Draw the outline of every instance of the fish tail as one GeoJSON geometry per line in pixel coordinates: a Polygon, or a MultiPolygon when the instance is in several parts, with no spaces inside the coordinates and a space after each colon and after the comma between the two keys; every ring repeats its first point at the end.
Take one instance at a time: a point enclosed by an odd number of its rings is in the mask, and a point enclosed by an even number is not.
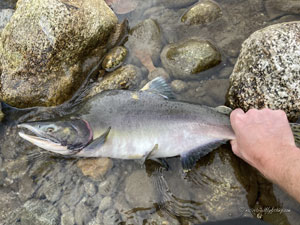
{"type": "Polygon", "coordinates": [[[300,124],[296,123],[290,123],[290,126],[294,136],[295,142],[295,144],[298,146],[296,147],[300,147],[300,124]]]}
{"type": "Polygon", "coordinates": [[[0,104],[0,118],[1,124],[6,124],[17,123],[22,120],[23,120],[24,116],[30,114],[28,113],[32,112],[36,111],[36,108],[27,108],[21,109],[23,108],[17,108],[10,105],[1,101],[0,104]]]}

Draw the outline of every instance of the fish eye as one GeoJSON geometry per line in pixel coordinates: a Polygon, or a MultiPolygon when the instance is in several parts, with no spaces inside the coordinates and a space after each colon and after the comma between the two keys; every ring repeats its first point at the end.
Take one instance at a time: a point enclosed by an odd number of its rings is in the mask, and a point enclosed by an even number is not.
{"type": "Polygon", "coordinates": [[[52,127],[48,127],[47,129],[47,133],[48,132],[50,133],[54,131],[54,128],[52,127]]]}

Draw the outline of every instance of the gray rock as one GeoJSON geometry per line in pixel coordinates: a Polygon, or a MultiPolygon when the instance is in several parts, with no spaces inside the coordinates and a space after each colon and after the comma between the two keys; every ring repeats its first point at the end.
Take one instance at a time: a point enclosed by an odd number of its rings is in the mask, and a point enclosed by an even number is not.
{"type": "Polygon", "coordinates": [[[160,51],[162,47],[162,39],[159,26],[153,19],[146,19],[131,29],[130,33],[128,37],[128,41],[126,42],[125,46],[129,49],[138,57],[149,55],[155,63],[159,58],[160,51]]]}
{"type": "Polygon", "coordinates": [[[3,29],[9,21],[15,10],[11,9],[0,9],[0,35],[3,29]]]}
{"type": "Polygon", "coordinates": [[[80,1],[76,0],[71,3],[67,3],[57,0],[43,0],[37,1],[23,0],[18,2],[18,6],[13,16],[1,33],[0,62],[2,68],[0,98],[6,102],[15,106],[24,107],[39,105],[47,106],[59,104],[71,97],[90,71],[99,62],[95,60],[91,63],[91,56],[99,60],[103,55],[105,44],[110,34],[117,22],[117,18],[112,11],[103,0],[88,0],[80,1]]]}
{"type": "Polygon", "coordinates": [[[113,209],[108,209],[103,215],[103,224],[118,224],[119,221],[120,223],[120,216],[117,210],[113,209]]]}
{"type": "Polygon", "coordinates": [[[165,79],[165,81],[168,81],[166,82],[170,81],[170,75],[166,72],[164,68],[160,68],[158,67],[156,68],[150,72],[149,72],[148,76],[148,80],[152,80],[158,77],[161,77],[165,79]]]}
{"type": "Polygon", "coordinates": [[[139,68],[130,64],[129,65],[123,66],[112,72],[106,75],[99,81],[95,83],[89,92],[87,96],[87,98],[89,98],[105,90],[122,89],[133,89],[138,86],[142,79],[142,75],[139,68]]]}
{"type": "Polygon", "coordinates": [[[100,211],[104,211],[112,206],[112,198],[109,196],[105,196],[107,197],[104,197],[100,203],[98,210],[100,211]]]}
{"type": "Polygon", "coordinates": [[[243,43],[241,53],[235,66],[232,74],[230,78],[230,87],[228,95],[229,104],[233,108],[242,108],[245,112],[251,108],[262,108],[281,109],[285,111],[291,120],[299,118],[300,113],[299,109],[300,105],[300,40],[298,37],[300,30],[300,22],[290,22],[288,23],[276,24],[255,32],[243,43]]]}
{"type": "Polygon", "coordinates": [[[197,4],[192,7],[182,16],[181,21],[186,24],[190,25],[197,24],[208,24],[215,21],[217,19],[222,16],[222,11],[219,5],[215,2],[211,0],[200,0],[197,4]]]}
{"type": "Polygon", "coordinates": [[[177,79],[190,78],[195,78],[197,73],[201,72],[213,67],[221,62],[221,55],[218,51],[209,41],[205,40],[199,40],[195,38],[191,38],[183,41],[165,46],[161,54],[161,59],[162,63],[167,70],[177,79]]]}
{"type": "Polygon", "coordinates": [[[179,94],[180,93],[181,93],[187,90],[188,86],[184,81],[180,80],[173,80],[171,83],[171,87],[174,92],[179,94]]]}
{"type": "Polygon", "coordinates": [[[153,204],[157,202],[157,198],[156,194],[155,189],[151,180],[148,176],[146,172],[142,170],[137,170],[132,173],[132,174],[128,176],[125,182],[125,195],[126,199],[131,206],[134,207],[138,207],[149,208],[153,207],[153,204]]]}
{"type": "Polygon", "coordinates": [[[44,201],[36,200],[37,199],[33,199],[28,201],[24,204],[22,211],[19,216],[21,224],[25,224],[46,225],[57,225],[59,222],[59,213],[56,207],[53,205],[44,201]]]}
{"type": "Polygon", "coordinates": [[[3,160],[1,156],[0,157],[0,168],[2,168],[3,160]]]}
{"type": "Polygon", "coordinates": [[[265,3],[265,7],[268,13],[272,18],[278,16],[285,14],[299,14],[300,12],[300,2],[296,0],[288,0],[284,1],[278,0],[266,0],[265,3]]]}

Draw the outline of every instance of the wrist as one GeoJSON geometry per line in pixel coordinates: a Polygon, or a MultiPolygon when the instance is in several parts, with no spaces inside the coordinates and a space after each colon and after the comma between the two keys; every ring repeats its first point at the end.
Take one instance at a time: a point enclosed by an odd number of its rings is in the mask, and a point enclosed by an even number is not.
{"type": "Polygon", "coordinates": [[[300,164],[300,149],[295,146],[284,146],[284,151],[280,151],[277,153],[275,153],[267,159],[266,159],[264,164],[260,166],[262,167],[261,168],[257,168],[265,177],[276,183],[280,183],[284,182],[290,172],[294,167],[295,169],[294,165],[300,164]]]}

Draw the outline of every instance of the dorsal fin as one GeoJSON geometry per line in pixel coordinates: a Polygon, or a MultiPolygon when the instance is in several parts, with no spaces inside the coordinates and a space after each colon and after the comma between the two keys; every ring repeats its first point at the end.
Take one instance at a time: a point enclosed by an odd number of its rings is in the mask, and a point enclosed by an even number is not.
{"type": "Polygon", "coordinates": [[[152,93],[158,94],[167,99],[173,99],[175,98],[173,93],[170,87],[162,77],[157,77],[146,84],[140,91],[148,91],[152,93]]]}

